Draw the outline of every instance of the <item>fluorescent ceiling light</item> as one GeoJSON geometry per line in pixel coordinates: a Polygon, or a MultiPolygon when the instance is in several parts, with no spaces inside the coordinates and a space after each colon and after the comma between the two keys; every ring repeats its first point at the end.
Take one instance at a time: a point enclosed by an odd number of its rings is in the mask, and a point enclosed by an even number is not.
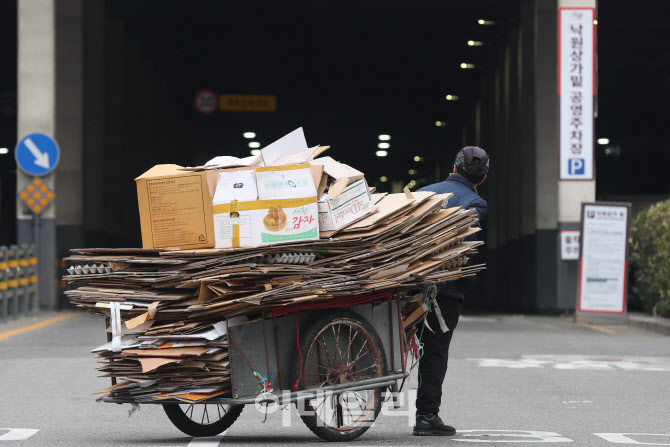
{"type": "Polygon", "coordinates": [[[249,144],[248,144],[250,148],[258,148],[262,145],[258,142],[249,142],[249,144]]]}
{"type": "Polygon", "coordinates": [[[379,150],[374,154],[379,157],[386,157],[388,154],[389,153],[385,150],[379,150]]]}
{"type": "Polygon", "coordinates": [[[5,155],[3,154],[7,154],[9,153],[9,149],[5,147],[1,148],[0,149],[0,154],[5,155]]]}
{"type": "Polygon", "coordinates": [[[382,134],[378,136],[378,139],[381,141],[389,141],[391,138],[391,136],[387,134],[382,134]]]}
{"type": "Polygon", "coordinates": [[[261,153],[259,149],[255,149],[251,150],[251,155],[254,155],[255,156],[260,154],[261,153]]]}
{"type": "Polygon", "coordinates": [[[596,140],[599,145],[606,145],[610,143],[610,140],[607,138],[600,138],[596,140]]]}
{"type": "Polygon", "coordinates": [[[248,139],[252,139],[256,137],[256,133],[252,132],[244,132],[243,135],[244,138],[248,139]]]}
{"type": "Polygon", "coordinates": [[[390,144],[386,142],[382,142],[378,143],[378,148],[382,149],[386,149],[390,148],[390,144]]]}

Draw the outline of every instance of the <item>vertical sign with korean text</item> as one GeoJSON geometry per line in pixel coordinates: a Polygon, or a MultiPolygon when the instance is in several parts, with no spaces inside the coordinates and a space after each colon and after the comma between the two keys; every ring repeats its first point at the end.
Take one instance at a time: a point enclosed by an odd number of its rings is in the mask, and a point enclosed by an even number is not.
{"type": "Polygon", "coordinates": [[[579,312],[625,313],[627,262],[627,244],[630,209],[630,204],[600,202],[583,204],[582,213],[581,249],[578,306],[579,312]]]}
{"type": "Polygon", "coordinates": [[[594,176],[594,137],[593,133],[594,123],[595,63],[595,10],[591,8],[559,8],[559,67],[558,80],[559,84],[560,124],[559,136],[560,140],[560,180],[592,180],[594,176]]]}
{"type": "Polygon", "coordinates": [[[580,230],[563,230],[560,232],[561,244],[561,260],[578,260],[580,253],[580,230]]]}

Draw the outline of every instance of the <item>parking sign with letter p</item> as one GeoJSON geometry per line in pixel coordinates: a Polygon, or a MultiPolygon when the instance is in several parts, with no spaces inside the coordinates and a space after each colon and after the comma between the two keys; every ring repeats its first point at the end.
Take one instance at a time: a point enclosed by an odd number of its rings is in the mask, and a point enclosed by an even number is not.
{"type": "Polygon", "coordinates": [[[583,158],[568,158],[568,171],[570,175],[584,175],[585,171],[585,162],[583,158]]]}

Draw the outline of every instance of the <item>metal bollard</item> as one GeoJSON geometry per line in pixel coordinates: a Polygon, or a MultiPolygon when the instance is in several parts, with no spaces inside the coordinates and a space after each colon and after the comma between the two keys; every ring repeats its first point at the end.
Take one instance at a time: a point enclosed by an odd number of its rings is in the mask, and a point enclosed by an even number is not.
{"type": "Polygon", "coordinates": [[[34,313],[39,310],[38,281],[38,259],[36,255],[36,248],[35,244],[30,244],[28,245],[29,283],[29,290],[31,303],[30,304],[30,310],[34,313]]]}
{"type": "Polygon", "coordinates": [[[8,317],[8,300],[7,296],[8,284],[8,273],[7,250],[7,246],[0,246],[0,322],[6,321],[8,317]]]}

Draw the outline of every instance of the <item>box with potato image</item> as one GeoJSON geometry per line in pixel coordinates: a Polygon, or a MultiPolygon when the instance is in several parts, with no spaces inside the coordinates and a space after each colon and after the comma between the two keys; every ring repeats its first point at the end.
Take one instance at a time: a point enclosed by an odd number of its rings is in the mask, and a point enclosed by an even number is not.
{"type": "Polygon", "coordinates": [[[234,201],[230,203],[213,206],[216,248],[254,247],[279,243],[312,240],[319,240],[317,197],[265,200],[242,202],[234,201]]]}

